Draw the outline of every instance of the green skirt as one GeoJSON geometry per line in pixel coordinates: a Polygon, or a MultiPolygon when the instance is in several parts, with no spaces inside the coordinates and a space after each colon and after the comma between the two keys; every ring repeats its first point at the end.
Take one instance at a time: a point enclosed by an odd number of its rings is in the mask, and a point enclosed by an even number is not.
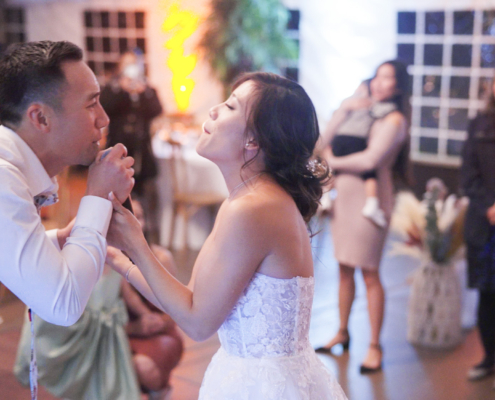
{"type": "MultiPolygon", "coordinates": [[[[72,400],[132,400],[140,398],[140,391],[133,365],[129,342],[124,328],[128,318],[126,308],[120,296],[121,276],[112,271],[103,276],[95,287],[84,313],[76,323],[69,327],[57,326],[44,321],[36,315],[34,324],[39,383],[55,396],[72,400]]],[[[31,339],[30,324],[26,314],[18,351],[14,372],[18,380],[25,385],[29,385],[30,343],[31,339]]]]}

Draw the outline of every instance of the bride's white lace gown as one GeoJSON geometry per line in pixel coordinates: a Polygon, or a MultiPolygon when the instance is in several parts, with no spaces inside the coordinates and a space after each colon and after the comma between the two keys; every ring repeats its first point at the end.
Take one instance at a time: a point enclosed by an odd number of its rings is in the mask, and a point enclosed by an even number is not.
{"type": "Polygon", "coordinates": [[[347,399],[339,384],[317,357],[308,340],[308,335],[314,289],[314,278],[297,277],[290,279],[279,279],[256,273],[234,308],[218,331],[221,347],[214,356],[206,372],[200,391],[199,400],[343,400],[347,399]]]}

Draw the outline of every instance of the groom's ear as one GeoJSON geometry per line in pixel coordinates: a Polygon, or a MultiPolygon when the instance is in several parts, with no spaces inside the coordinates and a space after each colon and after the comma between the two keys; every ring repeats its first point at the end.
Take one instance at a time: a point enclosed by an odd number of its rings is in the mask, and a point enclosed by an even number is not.
{"type": "Polygon", "coordinates": [[[44,133],[47,133],[51,131],[52,127],[50,115],[52,115],[50,107],[42,103],[32,103],[25,112],[25,116],[30,124],[37,130],[44,133]]]}

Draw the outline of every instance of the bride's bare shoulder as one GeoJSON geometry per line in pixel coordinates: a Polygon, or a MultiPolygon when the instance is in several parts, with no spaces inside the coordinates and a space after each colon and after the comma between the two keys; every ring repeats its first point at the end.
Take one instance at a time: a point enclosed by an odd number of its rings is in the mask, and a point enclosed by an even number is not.
{"type": "Polygon", "coordinates": [[[248,223],[259,226],[260,223],[266,225],[266,222],[274,218],[278,218],[283,214],[291,211],[294,206],[292,199],[283,189],[276,187],[266,187],[261,190],[257,190],[247,194],[231,202],[225,209],[224,218],[228,219],[232,219],[238,222],[244,220],[248,223]]]}

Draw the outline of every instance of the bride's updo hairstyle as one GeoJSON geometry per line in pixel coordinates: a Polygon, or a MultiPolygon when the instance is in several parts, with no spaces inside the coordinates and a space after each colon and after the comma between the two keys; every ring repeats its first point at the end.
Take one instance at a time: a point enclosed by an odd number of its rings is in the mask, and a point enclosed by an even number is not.
{"type": "Polygon", "coordinates": [[[327,181],[329,177],[329,169],[326,163],[320,159],[313,159],[312,154],[320,135],[316,113],[313,104],[304,89],[297,83],[272,73],[255,72],[241,75],[233,85],[233,91],[246,81],[251,81],[253,85],[253,96],[250,100],[250,113],[247,117],[246,140],[249,132],[257,143],[259,147],[258,153],[244,164],[243,169],[247,167],[261,153],[264,159],[265,168],[263,172],[270,174],[292,197],[306,222],[316,213],[322,193],[322,187],[327,181]]]}

